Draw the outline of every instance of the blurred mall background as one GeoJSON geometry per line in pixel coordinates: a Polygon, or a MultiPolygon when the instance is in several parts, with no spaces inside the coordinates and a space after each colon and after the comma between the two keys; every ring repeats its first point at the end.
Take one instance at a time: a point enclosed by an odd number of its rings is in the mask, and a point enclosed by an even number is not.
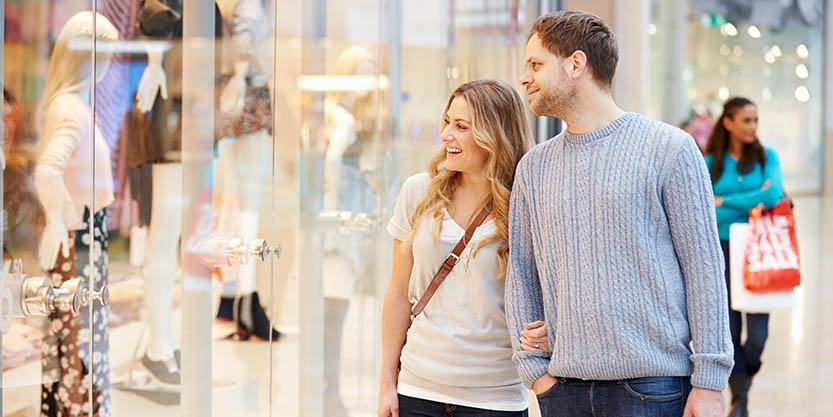
{"type": "MultiPolygon", "coordinates": [[[[303,0],[3,0],[4,163],[4,258],[8,261],[0,290],[0,343],[3,347],[0,412],[3,416],[78,415],[122,416],[376,416],[382,298],[390,270],[391,240],[384,229],[403,179],[426,168],[427,155],[437,145],[440,117],[449,93],[459,84],[476,78],[499,78],[518,86],[528,30],[539,15],[571,7],[601,16],[615,31],[621,52],[613,93],[620,106],[687,129],[702,147],[726,98],[743,95],[758,103],[760,141],[779,152],[786,192],[794,199],[803,280],[796,307],[773,313],[762,369],[751,390],[751,416],[832,416],[833,379],[833,283],[827,279],[833,271],[833,33],[833,2],[821,0],[303,0]],[[88,153],[55,161],[76,184],[63,198],[34,193],[36,154],[48,142],[41,133],[50,112],[77,125],[67,144],[88,153]],[[101,217],[75,225],[74,253],[63,256],[57,270],[45,271],[35,238],[48,232],[54,203],[93,208],[101,217]],[[57,110],[39,109],[39,104],[69,94],[75,101],[57,110]],[[77,311],[48,315],[62,301],[77,311]],[[102,17],[94,20],[78,13],[95,10],[102,17]]],[[[563,129],[559,120],[530,117],[538,143],[563,129]]]]}

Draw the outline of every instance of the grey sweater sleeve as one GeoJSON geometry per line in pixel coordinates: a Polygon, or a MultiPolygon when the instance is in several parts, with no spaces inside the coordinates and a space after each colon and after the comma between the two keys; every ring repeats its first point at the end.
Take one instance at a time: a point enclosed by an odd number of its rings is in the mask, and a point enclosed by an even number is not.
{"type": "MultiPolygon", "coordinates": [[[[513,360],[518,364],[520,379],[529,389],[536,380],[547,372],[550,359],[550,353],[525,351],[521,349],[519,339],[526,323],[544,319],[544,311],[541,287],[534,255],[533,238],[530,221],[529,190],[526,183],[525,165],[530,164],[529,155],[518,165],[510,201],[509,226],[509,258],[505,289],[505,302],[507,322],[513,350],[513,360]]],[[[552,328],[547,328],[551,339],[553,333],[552,328]]]]}
{"type": "Polygon", "coordinates": [[[718,390],[724,390],[733,364],[733,347],[729,330],[727,293],[724,277],[724,261],[717,233],[712,185],[703,159],[693,140],[685,137],[680,148],[664,165],[661,179],[662,199],[669,225],[673,244],[685,282],[687,313],[694,349],[691,359],[693,366],[691,384],[696,387],[718,390]]]}

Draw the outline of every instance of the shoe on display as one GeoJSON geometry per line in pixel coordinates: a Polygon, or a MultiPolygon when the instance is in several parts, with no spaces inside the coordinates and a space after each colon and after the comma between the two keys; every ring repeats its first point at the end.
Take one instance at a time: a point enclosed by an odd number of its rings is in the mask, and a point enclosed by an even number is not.
{"type": "Polygon", "coordinates": [[[253,324],[250,332],[255,336],[263,340],[269,340],[269,331],[271,330],[272,340],[277,341],[282,335],[280,332],[270,327],[269,318],[260,303],[258,295],[256,292],[251,295],[252,297],[251,308],[253,324]]]}
{"type": "Polygon", "coordinates": [[[234,304],[235,298],[224,296],[220,298],[220,302],[216,317],[217,320],[227,322],[234,322],[234,304]]]}
{"type": "Polygon", "coordinates": [[[268,341],[271,333],[272,341],[277,341],[282,337],[282,333],[269,326],[269,319],[259,301],[258,293],[242,295],[237,302],[237,313],[236,318],[237,326],[237,330],[225,338],[231,340],[244,341],[248,340],[253,336],[263,341],[268,341]]]}
{"type": "Polygon", "coordinates": [[[180,384],[180,370],[177,364],[174,356],[158,361],[150,359],[146,353],[141,360],[142,364],[152,376],[160,382],[165,384],[178,385],[180,384]]]}

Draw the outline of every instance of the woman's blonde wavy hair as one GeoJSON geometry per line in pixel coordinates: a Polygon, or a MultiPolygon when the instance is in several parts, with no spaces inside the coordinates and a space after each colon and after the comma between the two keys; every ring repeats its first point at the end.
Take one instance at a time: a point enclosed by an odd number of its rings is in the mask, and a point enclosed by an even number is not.
{"type": "MultiPolygon", "coordinates": [[[[452,92],[443,113],[440,132],[447,127],[446,116],[453,100],[458,97],[466,100],[471,114],[471,127],[474,141],[488,153],[485,171],[485,176],[489,184],[489,192],[481,198],[478,206],[483,207],[491,203],[497,233],[481,241],[474,249],[474,256],[483,245],[503,239],[504,243],[498,250],[498,279],[505,277],[508,255],[508,224],[510,196],[517,164],[533,143],[525,106],[518,92],[505,82],[491,79],[483,79],[464,83],[452,92]]],[[[429,161],[429,174],[431,179],[425,195],[417,204],[412,217],[412,224],[417,225],[418,219],[430,212],[434,220],[432,228],[436,244],[444,215],[443,209],[451,205],[453,195],[461,180],[461,172],[450,171],[445,168],[446,148],[441,146],[432,155],[429,161]]],[[[413,243],[416,228],[413,228],[406,242],[409,246],[413,243]]]]}

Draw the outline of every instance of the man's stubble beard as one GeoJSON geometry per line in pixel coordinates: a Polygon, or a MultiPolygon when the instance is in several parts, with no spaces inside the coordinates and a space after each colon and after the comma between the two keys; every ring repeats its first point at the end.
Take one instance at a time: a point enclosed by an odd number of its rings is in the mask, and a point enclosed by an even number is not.
{"type": "Polygon", "coordinates": [[[575,88],[571,85],[562,85],[562,88],[553,88],[553,91],[548,93],[540,92],[541,96],[538,101],[531,108],[532,113],[539,116],[545,116],[557,118],[563,120],[571,113],[574,107],[575,88]]]}

